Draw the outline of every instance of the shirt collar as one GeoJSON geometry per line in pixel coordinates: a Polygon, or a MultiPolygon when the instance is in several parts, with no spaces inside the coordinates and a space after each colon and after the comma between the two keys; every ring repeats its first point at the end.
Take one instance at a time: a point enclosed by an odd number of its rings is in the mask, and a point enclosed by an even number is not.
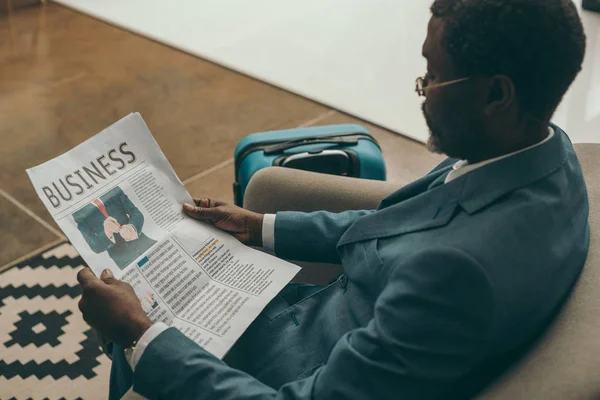
{"type": "Polygon", "coordinates": [[[555,132],[554,128],[549,127],[549,135],[542,141],[538,143],[517,151],[501,156],[491,159],[482,161],[474,164],[469,164],[468,160],[461,160],[455,163],[450,171],[446,177],[444,183],[448,183],[472,171],[497,161],[519,154],[548,142],[554,136],[555,132]]]}

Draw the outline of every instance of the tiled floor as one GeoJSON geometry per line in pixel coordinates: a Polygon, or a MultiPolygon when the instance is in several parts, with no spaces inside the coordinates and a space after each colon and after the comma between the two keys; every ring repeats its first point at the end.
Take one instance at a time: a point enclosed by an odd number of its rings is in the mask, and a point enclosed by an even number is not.
{"type": "MultiPolygon", "coordinates": [[[[141,113],[170,162],[193,196],[207,195],[226,200],[232,200],[231,186],[233,179],[232,155],[235,145],[244,136],[253,132],[290,127],[347,122],[356,120],[321,105],[53,4],[19,11],[9,17],[0,16],[0,224],[0,269],[33,251],[48,246],[61,239],[61,234],[30,185],[24,170],[59,155],[132,111],[141,113]]],[[[428,153],[422,145],[375,127],[369,126],[383,146],[391,180],[401,183],[415,178],[435,165],[441,158],[428,153]]]]}

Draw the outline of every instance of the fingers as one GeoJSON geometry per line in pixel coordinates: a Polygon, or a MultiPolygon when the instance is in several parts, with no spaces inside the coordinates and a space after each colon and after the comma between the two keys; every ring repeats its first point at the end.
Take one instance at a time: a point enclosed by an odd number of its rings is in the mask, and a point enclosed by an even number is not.
{"type": "Polygon", "coordinates": [[[78,306],[81,312],[84,313],[84,319],[85,319],[86,297],[90,287],[94,286],[99,280],[93,273],[89,268],[84,268],[79,271],[77,275],[77,279],[83,289],[83,293],[81,298],[79,302],[78,301],[78,306]]]}
{"type": "Polygon", "coordinates": [[[130,225],[122,225],[119,231],[119,233],[124,240],[128,241],[133,238],[132,237],[133,233],[132,234],[132,229],[130,225]]]}
{"type": "Polygon", "coordinates": [[[130,225],[126,225],[128,229],[129,233],[129,240],[134,240],[138,238],[138,236],[137,231],[133,225],[129,224],[130,225]]]}
{"type": "Polygon", "coordinates": [[[195,205],[202,208],[207,208],[216,207],[216,205],[217,201],[213,199],[204,197],[199,199],[195,198],[194,201],[195,205]]]}
{"type": "Polygon", "coordinates": [[[90,323],[89,319],[90,317],[89,312],[88,314],[90,304],[93,304],[93,300],[91,301],[89,300],[87,295],[84,293],[80,299],[78,303],[78,307],[82,314],[83,319],[89,324],[90,323]]]}
{"type": "Polygon", "coordinates": [[[118,281],[114,276],[111,270],[105,269],[101,274],[100,278],[97,278],[92,271],[88,268],[84,268],[79,271],[77,275],[77,279],[84,291],[97,284],[103,282],[106,284],[111,284],[118,281]]]}
{"type": "Polygon", "coordinates": [[[112,272],[110,269],[106,269],[102,271],[100,278],[104,283],[109,284],[113,283],[113,282],[117,281],[112,272]]]}
{"type": "Polygon", "coordinates": [[[77,279],[80,284],[84,289],[98,282],[98,279],[94,274],[89,268],[84,268],[79,271],[77,275],[77,279]]]}
{"type": "Polygon", "coordinates": [[[115,233],[119,232],[120,228],[120,225],[117,220],[112,217],[108,217],[104,222],[104,227],[110,232],[115,233]]]}
{"type": "Polygon", "coordinates": [[[211,221],[215,219],[219,212],[216,208],[205,208],[198,206],[191,205],[186,203],[183,207],[185,213],[191,217],[200,220],[207,221],[211,221]]]}
{"type": "Polygon", "coordinates": [[[204,197],[199,199],[194,199],[195,204],[200,207],[205,208],[212,208],[227,205],[228,203],[218,200],[204,197]]]}
{"type": "Polygon", "coordinates": [[[208,208],[211,207],[211,199],[207,198],[202,198],[200,199],[194,199],[194,202],[196,206],[204,208],[208,208]]]}

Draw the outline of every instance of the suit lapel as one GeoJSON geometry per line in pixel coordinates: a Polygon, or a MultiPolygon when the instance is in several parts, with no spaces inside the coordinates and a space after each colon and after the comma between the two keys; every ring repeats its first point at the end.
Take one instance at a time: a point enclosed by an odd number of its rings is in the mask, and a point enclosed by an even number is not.
{"type": "Polygon", "coordinates": [[[415,193],[417,187],[407,187],[408,193],[403,193],[402,189],[384,200],[378,211],[361,218],[354,223],[344,234],[338,244],[340,246],[353,242],[398,235],[442,226],[447,224],[452,218],[459,203],[460,197],[465,180],[457,180],[445,185],[435,185],[436,182],[443,181],[449,170],[445,170],[445,172],[437,173],[417,184],[422,189],[419,193],[415,193]],[[392,204],[392,200],[398,200],[392,204]],[[412,197],[407,194],[414,194],[412,197]]]}
{"type": "Polygon", "coordinates": [[[414,197],[424,192],[438,180],[440,179],[444,180],[451,168],[447,167],[431,173],[403,187],[390,195],[381,202],[377,210],[381,210],[403,201],[414,197]]]}
{"type": "Polygon", "coordinates": [[[565,133],[553,124],[555,131],[554,137],[546,143],[526,151],[492,163],[475,170],[448,183],[443,183],[452,166],[448,165],[429,174],[395,192],[382,201],[377,211],[359,219],[345,232],[338,243],[338,247],[349,243],[404,234],[444,226],[450,222],[459,206],[469,214],[475,213],[496,201],[504,195],[545,177],[554,172],[565,162],[567,149],[573,150],[565,133]]]}

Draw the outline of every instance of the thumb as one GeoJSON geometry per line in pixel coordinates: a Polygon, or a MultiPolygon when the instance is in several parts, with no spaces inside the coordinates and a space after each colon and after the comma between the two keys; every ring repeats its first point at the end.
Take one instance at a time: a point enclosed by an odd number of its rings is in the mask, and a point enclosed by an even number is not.
{"type": "Polygon", "coordinates": [[[183,209],[186,214],[196,219],[204,221],[211,221],[215,219],[219,214],[220,210],[213,208],[205,208],[186,203],[183,205],[183,209]]]}
{"type": "Polygon", "coordinates": [[[98,279],[90,269],[86,267],[87,268],[83,268],[78,272],[77,277],[77,279],[80,284],[84,289],[97,283],[98,279]]]}
{"type": "Polygon", "coordinates": [[[111,270],[109,269],[104,269],[101,274],[100,279],[104,282],[108,284],[109,283],[113,280],[115,279],[113,274],[111,270]]]}

